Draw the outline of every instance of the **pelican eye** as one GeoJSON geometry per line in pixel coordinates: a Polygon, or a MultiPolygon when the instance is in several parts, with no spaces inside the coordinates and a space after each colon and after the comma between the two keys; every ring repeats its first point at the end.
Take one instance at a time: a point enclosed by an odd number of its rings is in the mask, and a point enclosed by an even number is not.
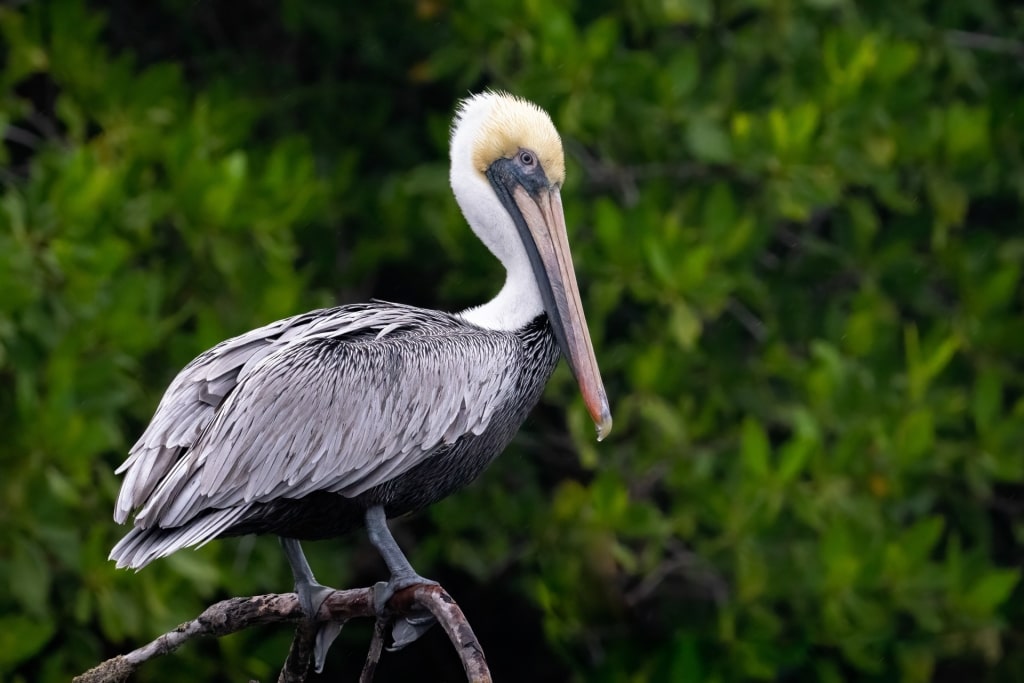
{"type": "Polygon", "coordinates": [[[529,167],[533,167],[536,162],[535,156],[530,152],[526,150],[520,150],[518,154],[518,161],[524,166],[529,167]]]}

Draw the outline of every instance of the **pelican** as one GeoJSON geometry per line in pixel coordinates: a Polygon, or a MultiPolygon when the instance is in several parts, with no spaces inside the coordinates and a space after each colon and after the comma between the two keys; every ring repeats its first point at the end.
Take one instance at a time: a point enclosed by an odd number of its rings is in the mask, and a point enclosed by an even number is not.
{"type": "MultiPolygon", "coordinates": [[[[113,517],[121,524],[134,515],[131,528],[109,554],[118,566],[138,569],[165,555],[223,537],[251,534],[279,535],[305,615],[313,619],[330,590],[316,582],[299,542],[338,536],[363,525],[389,570],[389,580],[375,586],[375,605],[382,615],[393,592],[418,583],[434,583],[417,575],[391,534],[386,520],[420,510],[469,484],[505,449],[539,398],[561,355],[567,360],[601,440],[613,423],[581,302],[567,237],[560,195],[566,171],[561,140],[548,114],[536,105],[505,93],[490,91],[464,99],[457,108],[450,135],[450,184],[468,225],[506,268],[505,284],[490,302],[454,314],[379,301],[313,311],[274,322],[223,342],[195,358],[171,382],[150,423],[117,472],[124,475],[113,517]]],[[[392,631],[396,646],[413,641],[432,621],[424,616],[392,631]]],[[[316,667],[319,672],[334,632],[317,636],[316,667]]]]}

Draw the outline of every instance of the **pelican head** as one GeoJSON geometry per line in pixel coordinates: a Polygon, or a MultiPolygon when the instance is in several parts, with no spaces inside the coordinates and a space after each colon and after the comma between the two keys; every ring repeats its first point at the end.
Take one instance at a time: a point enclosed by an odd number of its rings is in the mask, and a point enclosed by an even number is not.
{"type": "Polygon", "coordinates": [[[460,313],[465,320],[482,327],[508,330],[519,329],[541,313],[547,313],[553,331],[565,359],[578,382],[588,410],[596,425],[599,441],[611,430],[612,417],[583,311],[567,237],[560,192],[565,176],[564,155],[560,137],[547,113],[534,104],[502,92],[484,92],[461,102],[452,128],[450,178],[454,194],[470,226],[487,247],[502,261],[508,273],[504,287],[490,303],[460,313]]]}

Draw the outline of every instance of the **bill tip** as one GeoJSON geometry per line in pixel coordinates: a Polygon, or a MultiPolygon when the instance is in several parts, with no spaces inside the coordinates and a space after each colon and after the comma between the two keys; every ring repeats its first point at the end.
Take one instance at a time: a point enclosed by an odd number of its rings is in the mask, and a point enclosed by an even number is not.
{"type": "Polygon", "coordinates": [[[597,439],[598,442],[603,441],[611,431],[613,422],[610,413],[606,412],[602,417],[600,421],[596,423],[597,439]]]}

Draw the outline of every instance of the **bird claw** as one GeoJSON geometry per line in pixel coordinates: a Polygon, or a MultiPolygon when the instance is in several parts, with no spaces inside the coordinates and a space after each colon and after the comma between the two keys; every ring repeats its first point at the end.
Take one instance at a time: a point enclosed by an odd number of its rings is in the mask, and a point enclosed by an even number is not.
{"type": "MultiPolygon", "coordinates": [[[[335,591],[316,582],[301,583],[297,582],[296,589],[300,604],[305,615],[310,621],[315,621],[321,607],[328,597],[335,591]]],[[[314,665],[316,673],[322,673],[328,651],[331,645],[340,633],[344,624],[337,622],[329,621],[317,625],[314,646],[314,665]]]]}
{"type": "MultiPolygon", "coordinates": [[[[400,650],[418,639],[436,623],[434,616],[427,610],[421,607],[415,607],[412,614],[405,615],[397,619],[392,629],[392,645],[387,649],[391,651],[400,650]]],[[[388,582],[378,582],[374,587],[374,605],[378,616],[385,616],[389,610],[387,604],[396,592],[414,585],[439,585],[438,583],[415,574],[400,576],[393,575],[388,582]]]]}
{"type": "Polygon", "coordinates": [[[300,584],[297,582],[295,587],[298,598],[304,614],[311,621],[315,620],[318,613],[321,607],[326,600],[335,590],[315,582],[311,582],[304,584],[300,584]]]}
{"type": "Polygon", "coordinates": [[[436,623],[436,618],[424,609],[425,615],[406,615],[397,620],[392,628],[392,645],[387,649],[392,652],[400,650],[419,639],[423,635],[436,623]]]}
{"type": "Polygon", "coordinates": [[[392,575],[389,581],[376,583],[373,588],[374,594],[374,605],[376,613],[382,616],[386,614],[388,609],[387,604],[396,592],[415,585],[439,585],[436,581],[430,580],[416,574],[408,575],[392,575]]]}
{"type": "Polygon", "coordinates": [[[380,581],[373,585],[373,597],[375,613],[379,616],[383,616],[387,610],[387,603],[391,598],[395,591],[388,582],[380,581]]]}
{"type": "Polygon", "coordinates": [[[322,673],[327,653],[331,645],[340,633],[345,623],[332,621],[323,623],[317,628],[314,646],[314,662],[315,672],[318,674],[322,673]]]}

